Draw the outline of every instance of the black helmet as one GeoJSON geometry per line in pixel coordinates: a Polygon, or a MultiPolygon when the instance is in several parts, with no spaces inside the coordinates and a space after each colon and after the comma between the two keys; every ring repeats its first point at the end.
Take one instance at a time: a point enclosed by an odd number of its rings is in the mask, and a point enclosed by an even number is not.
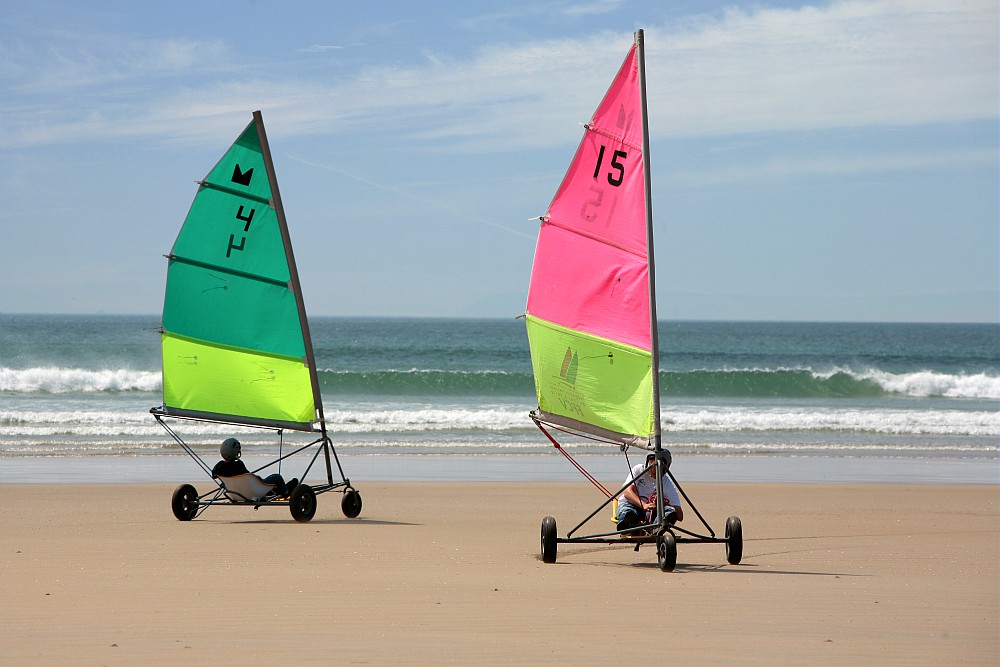
{"type": "Polygon", "coordinates": [[[236,438],[228,438],[221,444],[220,451],[222,458],[226,461],[234,461],[240,458],[241,454],[241,444],[236,438]]]}

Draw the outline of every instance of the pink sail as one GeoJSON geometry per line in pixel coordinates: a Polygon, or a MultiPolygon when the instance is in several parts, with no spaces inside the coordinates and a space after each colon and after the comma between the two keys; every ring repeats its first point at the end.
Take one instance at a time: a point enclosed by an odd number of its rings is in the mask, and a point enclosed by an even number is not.
{"type": "Polygon", "coordinates": [[[642,142],[642,113],[636,48],[634,44],[588,126],[572,163],[542,221],[530,283],[527,312],[534,317],[571,329],[646,350],[651,350],[650,314],[642,142]]]}

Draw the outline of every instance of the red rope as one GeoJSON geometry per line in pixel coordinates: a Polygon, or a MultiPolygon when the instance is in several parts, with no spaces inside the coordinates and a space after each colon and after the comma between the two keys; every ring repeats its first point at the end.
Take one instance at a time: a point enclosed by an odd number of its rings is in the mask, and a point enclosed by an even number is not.
{"type": "Polygon", "coordinates": [[[609,490],[594,477],[567,452],[561,446],[554,438],[540,423],[536,421],[536,425],[546,436],[557,450],[587,479],[605,495],[605,497],[609,498],[613,495],[609,490]]]}

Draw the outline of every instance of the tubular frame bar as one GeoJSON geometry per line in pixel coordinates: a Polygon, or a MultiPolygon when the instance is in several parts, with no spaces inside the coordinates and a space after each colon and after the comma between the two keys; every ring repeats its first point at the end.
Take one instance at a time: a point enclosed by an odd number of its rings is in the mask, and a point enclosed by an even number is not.
{"type": "MultiPolygon", "coordinates": [[[[673,534],[677,543],[725,543],[727,539],[717,537],[716,533],[701,513],[673,474],[666,459],[670,451],[660,448],[660,453],[653,462],[643,470],[642,475],[657,466],[665,466],[665,473],[674,483],[682,497],[700,521],[709,534],[705,535],[671,524],[666,523],[662,503],[658,501],[656,521],[629,529],[604,532],[576,537],[572,536],[614,501],[620,497],[631,484],[626,484],[606,499],[593,511],[566,533],[565,537],[556,537],[557,543],[605,543],[609,544],[632,543],[636,544],[655,543],[657,538],[667,532],[673,534]]],[[[565,427],[542,420],[534,411],[531,416],[536,425],[558,450],[564,448],[543,425],[555,428],[565,433],[585,439],[607,442],[609,444],[618,444],[623,451],[628,448],[615,441],[599,439],[590,434],[574,432],[565,427]]],[[[662,486],[658,483],[658,498],[662,497],[662,486]]]]}
{"type": "MultiPolygon", "coordinates": [[[[281,506],[289,506],[289,500],[271,500],[236,502],[225,496],[226,488],[212,476],[212,470],[201,456],[165,421],[164,417],[182,420],[199,421],[207,421],[190,417],[166,415],[154,408],[151,412],[156,420],[170,436],[199,466],[217,488],[200,495],[196,503],[200,508],[195,517],[201,514],[207,507],[215,505],[251,505],[257,507],[268,505],[281,506]]],[[[328,479],[326,484],[309,485],[317,495],[342,488],[346,491],[352,489],[350,482],[344,475],[338,459],[338,468],[341,473],[342,482],[334,482],[329,464],[330,450],[336,460],[336,451],[324,430],[323,436],[274,459],[262,466],[250,471],[255,474],[316,445],[320,445],[312,455],[308,464],[301,476],[303,482],[315,463],[321,450],[326,454],[328,479]]],[[[233,424],[240,426],[280,432],[280,428],[242,424],[233,424]]],[[[212,420],[212,423],[227,424],[231,422],[212,420]]]]}

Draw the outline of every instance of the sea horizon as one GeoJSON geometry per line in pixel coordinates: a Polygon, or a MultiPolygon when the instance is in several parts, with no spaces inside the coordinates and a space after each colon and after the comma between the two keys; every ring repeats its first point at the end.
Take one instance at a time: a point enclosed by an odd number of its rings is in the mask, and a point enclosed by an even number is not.
{"type": "MultiPolygon", "coordinates": [[[[935,325],[995,325],[1000,331],[1000,321],[990,319],[980,320],[910,320],[874,319],[803,319],[781,318],[674,318],[658,317],[658,323],[717,323],[810,324],[935,325]]],[[[332,314],[308,314],[308,320],[331,319],[356,320],[469,320],[504,321],[510,319],[519,320],[524,316],[521,312],[508,315],[424,315],[332,314]]],[[[161,318],[161,312],[140,313],[112,312],[88,312],[0,311],[0,317],[10,316],[43,317],[60,317],[161,318]]]]}

